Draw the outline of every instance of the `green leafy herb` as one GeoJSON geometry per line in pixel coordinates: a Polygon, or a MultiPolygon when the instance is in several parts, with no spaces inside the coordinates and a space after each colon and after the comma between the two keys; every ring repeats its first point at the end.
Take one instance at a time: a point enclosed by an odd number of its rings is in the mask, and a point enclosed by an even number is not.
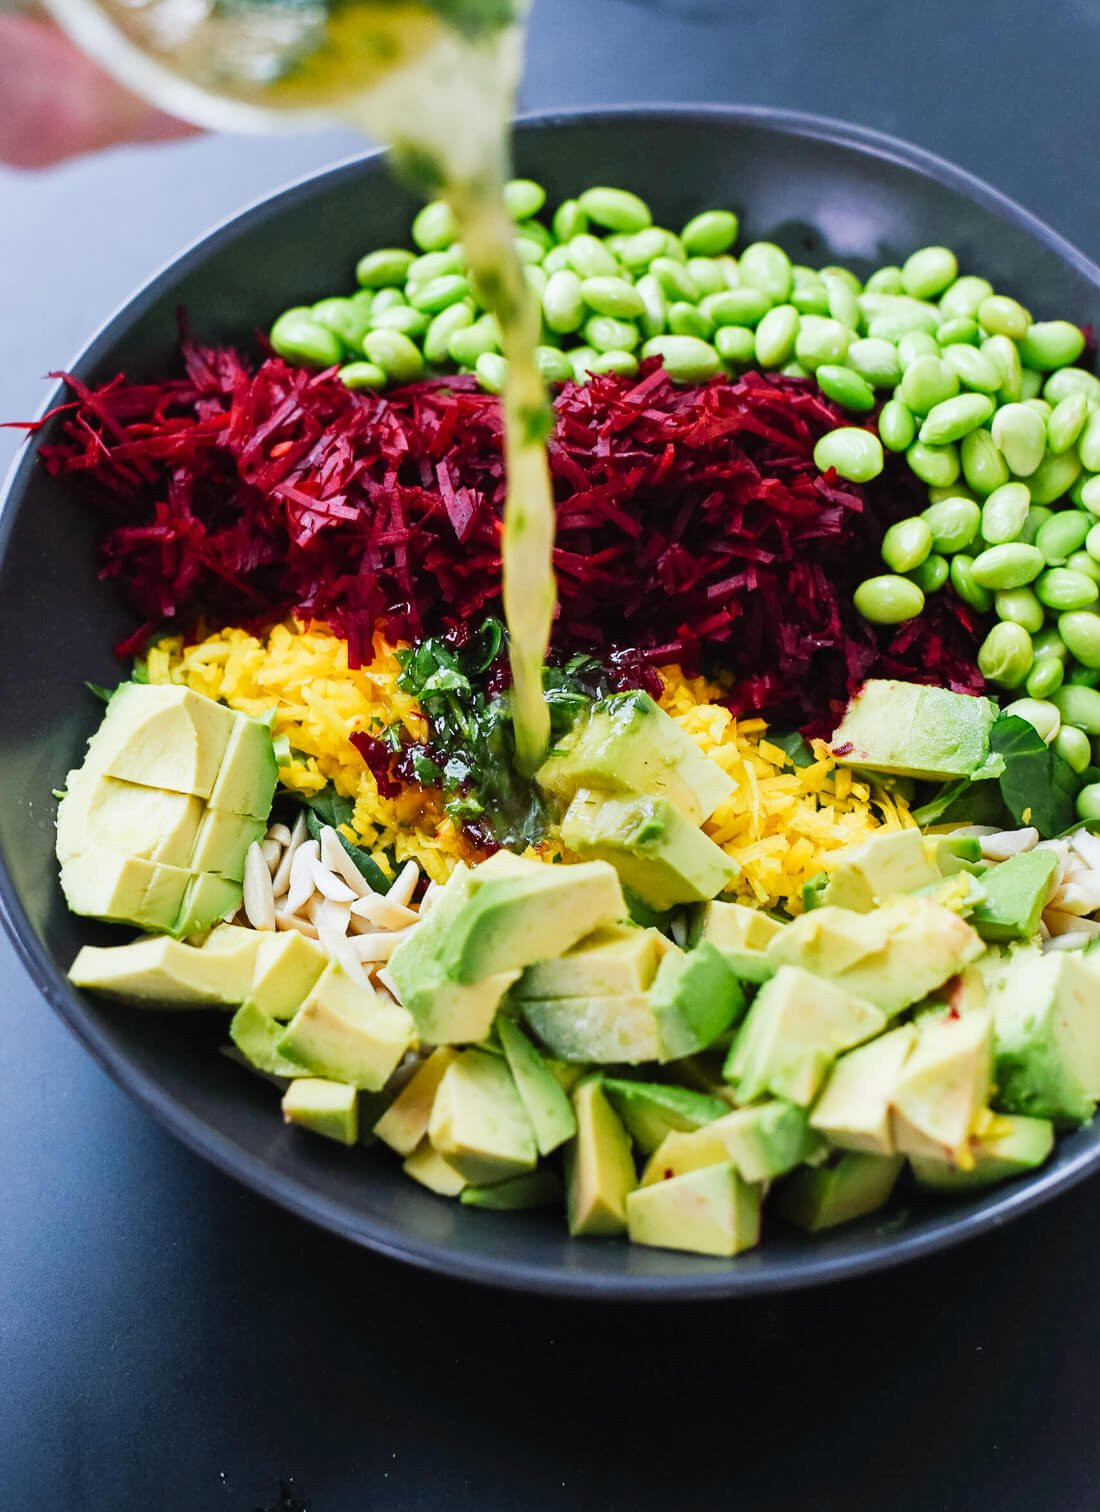
{"type": "Polygon", "coordinates": [[[340,831],[340,826],[350,823],[354,810],[354,803],[341,795],[330,785],[319,794],[301,800],[306,808],[307,829],[312,839],[319,840],[322,829],[329,826],[335,829],[340,842],[360,873],[374,892],[385,894],[392,884],[392,878],[386,874],[368,851],[350,841],[340,831]]]}
{"type": "Polygon", "coordinates": [[[1000,790],[1006,806],[1017,824],[1034,826],[1045,839],[1056,836],[1072,825],[1075,819],[1075,796],[1081,785],[1081,779],[1046,743],[1031,724],[1018,716],[1001,714],[993,724],[990,735],[991,750],[1003,757],[1005,765],[999,780],[1000,790]]]}
{"type": "Polygon", "coordinates": [[[790,732],[776,733],[768,732],[767,738],[769,743],[782,749],[791,759],[796,768],[804,768],[813,764],[816,759],[811,748],[798,730],[790,732]]]}
{"type": "Polygon", "coordinates": [[[965,778],[942,786],[936,796],[920,807],[912,811],[912,818],[922,828],[939,822],[943,816],[973,785],[972,780],[965,778]]]}

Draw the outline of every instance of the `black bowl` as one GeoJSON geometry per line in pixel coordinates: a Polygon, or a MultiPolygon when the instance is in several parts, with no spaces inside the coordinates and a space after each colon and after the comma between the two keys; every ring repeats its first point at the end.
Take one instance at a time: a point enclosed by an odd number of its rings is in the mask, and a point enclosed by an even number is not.
{"type": "MultiPolygon", "coordinates": [[[[1100,1164],[1100,1124],[1067,1137],[1041,1172],[968,1200],[934,1203],[903,1195],[888,1210],[814,1240],[770,1224],[762,1247],[731,1262],[567,1237],[559,1214],[487,1215],[432,1196],[407,1180],[386,1151],[345,1152],[282,1127],[272,1090],[215,1052],[225,1024],[135,1011],[85,998],[70,987],[64,973],[80,945],[107,932],[68,915],[58,886],[53,851],[54,790],[78,756],[97,716],[81,680],[111,683],[119,673],[110,651],[128,618],[93,572],[93,518],[36,461],[32,446],[12,470],[0,521],[0,601],[4,605],[0,670],[0,754],[6,779],[0,797],[0,889],[6,925],[25,964],[43,994],[113,1077],[191,1148],[285,1207],[370,1248],[436,1271],[518,1289],[605,1298],[683,1299],[805,1287],[908,1260],[998,1225],[1070,1185],[1100,1164]]],[[[799,262],[839,261],[866,270],[928,242],[952,245],[964,268],[983,272],[1042,316],[1100,321],[1100,270],[1025,211],[954,167],[894,140],[828,121],[768,110],[668,108],[573,114],[525,122],[517,134],[518,169],[546,184],[553,199],[602,181],[634,187],[650,201],[661,223],[678,224],[703,206],[727,204],[742,211],[743,236],[778,239],[799,262]]],[[[200,338],[246,344],[279,310],[347,286],[357,256],[373,245],[404,243],[414,204],[374,155],[312,177],[247,210],[189,250],[134,296],[92,341],[71,369],[89,383],[124,369],[135,376],[162,374],[175,362],[177,309],[187,307],[200,338]]]]}

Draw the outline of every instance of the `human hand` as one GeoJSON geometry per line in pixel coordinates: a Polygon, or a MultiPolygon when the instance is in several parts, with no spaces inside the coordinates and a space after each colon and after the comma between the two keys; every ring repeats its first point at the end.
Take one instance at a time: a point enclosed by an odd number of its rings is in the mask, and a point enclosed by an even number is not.
{"type": "Polygon", "coordinates": [[[23,168],[42,168],[68,157],[125,142],[151,142],[191,135],[196,129],[147,105],[99,69],[55,26],[28,17],[0,14],[0,162],[23,168]]]}

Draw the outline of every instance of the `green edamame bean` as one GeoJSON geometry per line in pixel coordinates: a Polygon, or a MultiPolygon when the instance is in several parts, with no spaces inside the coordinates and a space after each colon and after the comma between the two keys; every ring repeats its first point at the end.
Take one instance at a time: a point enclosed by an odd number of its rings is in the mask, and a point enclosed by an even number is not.
{"type": "Polygon", "coordinates": [[[1081,788],[1075,799],[1075,809],[1078,818],[1084,822],[1093,822],[1100,819],[1100,783],[1091,783],[1081,788]]]}
{"type": "Polygon", "coordinates": [[[1030,368],[1022,368],[1019,399],[1023,402],[1027,402],[1039,396],[1043,386],[1042,374],[1030,368]]]}
{"type": "Polygon", "coordinates": [[[498,353],[486,352],[477,358],[474,368],[479,384],[485,391],[494,394],[502,393],[507,379],[508,365],[507,359],[498,353]]]}
{"type": "Polygon", "coordinates": [[[374,363],[363,361],[348,363],[339,369],[338,376],[345,386],[354,391],[379,390],[386,386],[387,380],[385,372],[374,363]]]}
{"type": "Polygon", "coordinates": [[[1067,663],[1068,669],[1065,681],[1068,686],[1083,686],[1095,690],[1100,684],[1100,668],[1089,668],[1081,664],[1067,663]]]}
{"type": "Polygon", "coordinates": [[[363,350],[366,358],[382,369],[391,383],[403,384],[414,381],[423,375],[424,360],[420,350],[408,336],[399,331],[386,329],[374,329],[363,340],[363,350]]]}
{"type": "Polygon", "coordinates": [[[970,487],[979,495],[987,495],[1008,482],[1010,478],[1008,468],[990,433],[981,428],[970,432],[961,443],[960,454],[963,472],[970,487]]]}
{"type": "Polygon", "coordinates": [[[865,290],[869,292],[892,294],[900,294],[904,293],[904,287],[901,267],[894,265],[888,265],[880,268],[870,275],[865,284],[865,290]]]}
{"type": "Polygon", "coordinates": [[[990,630],[978,651],[977,660],[979,669],[986,680],[1013,689],[1023,683],[1033,663],[1033,649],[1030,635],[1022,627],[1010,621],[1000,621],[990,630]]]}
{"type": "Polygon", "coordinates": [[[1042,416],[1023,403],[1010,403],[1000,407],[994,416],[991,429],[992,438],[1012,472],[1019,477],[1030,477],[1042,462],[1046,447],[1046,425],[1042,416]]]}
{"type": "Polygon", "coordinates": [[[970,607],[981,613],[987,613],[993,605],[993,595],[991,591],[983,587],[973,578],[973,557],[963,553],[958,553],[950,560],[950,577],[952,586],[958,597],[970,607]]]}
{"type": "Polygon", "coordinates": [[[687,255],[680,239],[676,234],[665,228],[659,228],[664,230],[665,244],[663,255],[677,262],[683,266],[687,261],[687,255]]]}
{"type": "Polygon", "coordinates": [[[899,342],[908,334],[919,331],[933,338],[938,325],[937,315],[933,307],[923,305],[904,296],[872,296],[887,302],[885,307],[866,317],[866,335],[899,342]]]}
{"type": "Polygon", "coordinates": [[[589,223],[587,215],[576,198],[568,198],[559,205],[552,218],[553,233],[558,242],[562,244],[568,243],[576,236],[587,232],[589,223]]]}
{"type": "Polygon", "coordinates": [[[503,196],[508,210],[513,220],[522,221],[530,219],[541,211],[546,201],[546,191],[541,185],[531,179],[517,178],[509,181],[504,185],[503,196]]]}
{"type": "Polygon", "coordinates": [[[1025,366],[1044,372],[1072,365],[1080,356],[1084,348],[1084,335],[1080,328],[1068,321],[1053,320],[1031,324],[1019,343],[1021,359],[1025,366]]]}
{"type": "Polygon", "coordinates": [[[422,252],[438,251],[447,248],[457,240],[458,230],[453,211],[446,202],[438,200],[424,205],[413,220],[411,230],[412,240],[422,252]]]}
{"type": "Polygon", "coordinates": [[[850,269],[841,265],[830,264],[822,267],[819,271],[819,275],[824,282],[834,280],[841,283],[857,296],[863,292],[863,286],[857,275],[850,269]]]}
{"type": "Polygon", "coordinates": [[[633,351],[638,345],[640,338],[638,327],[631,322],[620,320],[612,316],[594,315],[587,320],[583,328],[584,339],[595,351],[620,350],[633,351]]]}
{"type": "Polygon", "coordinates": [[[451,305],[467,299],[470,295],[470,286],[467,277],[454,273],[437,276],[422,283],[410,284],[408,290],[408,302],[413,308],[430,314],[434,314],[451,305]]]}
{"type": "Polygon", "coordinates": [[[602,241],[588,232],[581,232],[567,243],[571,267],[583,279],[607,276],[618,276],[619,266],[614,256],[602,241]]]}
{"type": "MultiPolygon", "coordinates": [[[[1070,654],[1085,667],[1092,669],[1100,669],[1100,614],[1086,610],[1077,610],[1060,614],[1058,622],[1059,633],[1070,654]]],[[[1063,712],[1063,716],[1069,722],[1088,728],[1077,716],[1063,712]]],[[[1090,734],[1100,733],[1100,722],[1096,729],[1087,729],[1090,734]]]]}
{"type": "Polygon", "coordinates": [[[966,487],[965,483],[957,484],[949,487],[930,487],[928,491],[929,504],[940,503],[947,499],[964,499],[976,504],[979,502],[976,495],[966,487]]]}
{"type": "Polygon", "coordinates": [[[1017,300],[1001,295],[992,295],[982,301],[977,312],[977,318],[983,328],[992,335],[1002,335],[1016,341],[1024,338],[1031,323],[1030,313],[1017,300]]]}
{"type": "Polygon", "coordinates": [[[847,366],[875,388],[891,388],[900,381],[901,371],[897,348],[891,342],[874,338],[861,338],[850,343],[847,354],[847,366]]]}
{"type": "Polygon", "coordinates": [[[968,499],[956,495],[931,504],[921,513],[932,534],[932,544],[935,551],[951,555],[964,549],[973,541],[978,532],[981,516],[978,505],[968,499]]]}
{"type": "Polygon", "coordinates": [[[755,357],[755,342],[754,333],[749,327],[731,325],[719,327],[715,334],[714,345],[724,363],[737,366],[751,364],[755,357]]]}
{"type": "MultiPolygon", "coordinates": [[[[1064,724],[1074,726],[1090,736],[1100,735],[1100,691],[1088,686],[1066,683],[1051,696],[1051,701],[1055,703],[1064,724]]],[[[1100,616],[1094,617],[1100,625],[1100,616]]]]}
{"type": "Polygon", "coordinates": [[[668,311],[668,302],[659,280],[653,274],[649,273],[640,278],[635,286],[644,304],[644,312],[639,320],[644,337],[651,338],[660,335],[667,329],[668,311]]]}
{"type": "Polygon", "coordinates": [[[548,383],[563,383],[573,380],[573,368],[568,356],[558,348],[541,345],[535,351],[536,361],[544,381],[548,383]]]}
{"type": "Polygon", "coordinates": [[[403,289],[391,286],[387,286],[373,294],[371,308],[372,318],[376,318],[391,309],[406,306],[407,304],[403,289]]]}
{"type": "Polygon", "coordinates": [[[430,326],[431,316],[426,312],[415,309],[408,305],[397,305],[371,315],[370,329],[379,330],[395,330],[415,340],[423,336],[430,326]]]}
{"type": "Polygon", "coordinates": [[[818,316],[828,316],[830,312],[828,294],[823,284],[815,286],[797,287],[791,292],[790,303],[802,314],[810,314],[818,316]]]}
{"type": "Polygon", "coordinates": [[[1056,405],[1047,422],[1047,445],[1052,454],[1058,455],[1069,450],[1078,441],[1088,416],[1088,403],[1082,392],[1067,397],[1056,405]]]}
{"type": "Polygon", "coordinates": [[[1017,539],[1024,527],[1030,508],[1030,496],[1026,485],[1019,483],[1007,483],[994,490],[983,503],[981,513],[981,529],[984,540],[990,545],[1006,544],[1017,539]]]}
{"type": "Polygon", "coordinates": [[[703,340],[692,336],[679,336],[670,334],[650,338],[641,349],[644,358],[658,356],[672,379],[682,383],[694,383],[706,381],[718,375],[722,370],[721,360],[715,347],[703,340]]]}
{"type": "Polygon", "coordinates": [[[524,277],[537,306],[541,306],[542,299],[549,277],[543,265],[529,264],[523,268],[524,277]]]}
{"type": "Polygon", "coordinates": [[[634,273],[640,273],[649,267],[653,259],[664,254],[667,246],[667,235],[661,228],[649,227],[640,232],[624,237],[617,251],[617,256],[622,265],[634,273]]]}
{"type": "Polygon", "coordinates": [[[319,301],[311,307],[313,319],[336,334],[347,348],[354,351],[358,348],[371,323],[370,312],[350,299],[336,297],[319,301]]]}
{"type": "Polygon", "coordinates": [[[992,415],[994,408],[993,401],[985,394],[962,394],[934,405],[927,415],[918,436],[923,443],[933,445],[943,445],[960,440],[972,430],[981,425],[992,415]]]}
{"type": "Polygon", "coordinates": [[[993,286],[984,278],[967,274],[956,279],[940,298],[940,308],[943,318],[959,318],[963,317],[976,318],[982,303],[994,293],[993,286]]]}
{"type": "Polygon", "coordinates": [[[1019,588],[1008,590],[1000,590],[994,594],[994,605],[998,618],[1018,624],[1033,635],[1041,631],[1045,622],[1045,612],[1041,603],[1030,588],[1019,588]]]}
{"type": "Polygon", "coordinates": [[[942,350],[956,344],[979,346],[982,338],[980,327],[975,320],[963,317],[952,319],[942,322],[937,331],[937,341],[942,350]]]}
{"type": "MultiPolygon", "coordinates": [[[[756,329],[755,342],[756,359],[764,370],[781,368],[794,354],[800,323],[799,313],[791,303],[776,305],[764,315],[756,329]]],[[[873,407],[873,396],[869,408],[873,407]]]]}
{"type": "Polygon", "coordinates": [[[741,287],[741,282],[739,266],[735,258],[728,253],[719,256],[714,260],[722,270],[727,288],[736,289],[741,287]]]}
{"type": "Polygon", "coordinates": [[[652,224],[652,214],[647,204],[638,196],[628,191],[611,187],[598,186],[589,189],[577,196],[579,206],[592,222],[609,230],[624,233],[638,233],[652,224]]]}
{"type": "Polygon", "coordinates": [[[953,370],[965,388],[984,394],[994,394],[999,390],[1002,381],[1000,371],[990,358],[974,347],[966,344],[958,344],[943,348],[942,358],[953,370]]]}
{"type": "Polygon", "coordinates": [[[538,221],[526,220],[515,227],[515,235],[518,241],[527,242],[537,249],[537,257],[530,260],[541,262],[546,254],[555,245],[550,231],[538,221]]]}
{"type": "Polygon", "coordinates": [[[790,259],[782,249],[773,243],[765,242],[756,242],[745,248],[740,257],[739,266],[742,284],[759,290],[766,295],[771,305],[788,302],[793,282],[790,259]]]}
{"type": "Polygon", "coordinates": [[[801,318],[795,344],[795,356],[809,371],[814,371],[823,364],[843,364],[851,339],[851,331],[839,321],[825,317],[806,316],[801,318]]]}
{"type": "Polygon", "coordinates": [[[1080,775],[1091,763],[1091,745],[1087,735],[1075,726],[1067,725],[1064,720],[1053,743],[1053,751],[1067,763],[1075,774],[1080,775]]]}
{"type": "Polygon", "coordinates": [[[927,246],[912,253],[902,265],[902,282],[906,293],[915,298],[928,299],[943,293],[956,279],[958,274],[957,259],[950,249],[940,246],[927,246]]]}
{"type": "MultiPolygon", "coordinates": [[[[875,394],[870,384],[858,374],[843,365],[824,364],[818,367],[815,376],[818,386],[825,395],[843,408],[858,413],[870,412],[875,406],[875,394]]],[[[764,325],[764,321],[757,333],[758,352],[760,331],[764,325]]]]}
{"type": "MultiPolygon", "coordinates": [[[[1046,744],[1050,745],[1059,732],[1061,721],[1060,713],[1055,705],[1039,695],[1014,700],[1004,708],[1004,713],[1024,719],[1033,727],[1046,744]]],[[[1029,684],[1035,668],[1027,679],[1029,684]]]]}
{"type": "Polygon", "coordinates": [[[322,368],[327,368],[342,361],[344,356],[344,344],[336,333],[317,321],[308,307],[294,307],[282,313],[273,324],[268,337],[275,352],[289,362],[322,368]]]}
{"type": "Polygon", "coordinates": [[[940,346],[936,337],[924,330],[911,330],[902,335],[896,346],[900,366],[903,372],[920,357],[929,356],[936,358],[940,357],[940,346]]]}
{"type": "Polygon", "coordinates": [[[425,253],[413,259],[408,265],[405,283],[406,299],[411,303],[411,292],[414,288],[451,274],[459,274],[463,271],[460,255],[454,246],[441,251],[425,253]]]}
{"type": "Polygon", "coordinates": [[[1096,409],[1088,417],[1077,444],[1078,457],[1084,468],[1091,472],[1100,473],[1100,409],[1096,409]]]}
{"type": "Polygon", "coordinates": [[[905,452],[908,464],[913,473],[930,487],[948,488],[957,480],[960,470],[959,449],[953,444],[935,447],[917,440],[905,452]]]}
{"type": "Polygon", "coordinates": [[[618,277],[606,276],[595,276],[581,281],[581,295],[586,305],[596,313],[626,319],[635,319],[645,313],[645,303],[635,286],[618,277]]]}
{"type": "Polygon", "coordinates": [[[703,257],[689,257],[685,265],[686,271],[700,292],[701,297],[718,293],[727,289],[726,283],[722,268],[715,259],[703,257]]]}
{"type": "Polygon", "coordinates": [[[1001,379],[998,395],[1001,402],[1005,404],[1018,401],[1021,397],[1022,381],[1022,368],[1016,344],[1007,337],[997,335],[986,338],[982,343],[980,350],[994,365],[1001,379]]]}
{"type": "Polygon", "coordinates": [[[1090,575],[1078,573],[1065,567],[1052,567],[1043,572],[1035,583],[1035,592],[1041,603],[1055,612],[1069,612],[1083,609],[1095,601],[1100,593],[1096,582],[1090,575]]]}
{"type": "Polygon", "coordinates": [[[637,374],[639,366],[636,356],[632,352],[612,350],[595,354],[588,363],[588,369],[593,375],[612,374],[629,377],[637,374]]]}
{"type": "Polygon", "coordinates": [[[460,329],[453,333],[448,342],[448,355],[459,367],[474,368],[479,357],[485,353],[499,352],[500,340],[499,328],[494,318],[488,315],[480,318],[468,327],[460,329]]]}
{"type": "Polygon", "coordinates": [[[1100,477],[1093,475],[1079,481],[1074,490],[1075,500],[1094,517],[1100,515],[1100,477]]]}
{"type": "Polygon", "coordinates": [[[463,302],[448,307],[433,318],[424,337],[424,357],[433,366],[443,365],[448,359],[450,341],[457,332],[472,326],[475,312],[470,304],[463,302]]]}
{"type": "Polygon", "coordinates": [[[736,240],[739,227],[738,217],[731,212],[723,210],[709,210],[697,214],[685,224],[681,232],[681,240],[688,255],[714,256],[728,251],[736,240]]]}
{"type": "Polygon", "coordinates": [[[897,394],[915,415],[925,416],[937,405],[959,395],[959,380],[953,369],[940,358],[930,355],[923,355],[913,360],[904,372],[897,394]]]}
{"type": "Polygon", "coordinates": [[[934,552],[908,574],[926,596],[939,592],[947,583],[949,575],[949,563],[944,556],[934,552]]]}
{"type": "Polygon", "coordinates": [[[861,309],[858,296],[858,283],[854,291],[850,283],[832,273],[823,279],[828,299],[829,315],[849,328],[852,332],[858,332],[861,324],[861,309]]]}
{"type": "Polygon", "coordinates": [[[880,412],[878,424],[879,435],[883,445],[892,452],[903,452],[913,443],[916,433],[916,423],[910,409],[899,399],[891,399],[884,404],[880,412]]]}
{"type": "Polygon", "coordinates": [[[572,349],[567,354],[573,369],[574,381],[580,384],[586,383],[593,372],[593,365],[596,361],[598,355],[591,346],[583,345],[572,349]]]}
{"type": "Polygon", "coordinates": [[[902,574],[912,572],[927,558],[932,549],[933,539],[932,531],[926,520],[918,515],[898,521],[887,529],[882,542],[881,555],[884,562],[894,573],[902,574]]]}
{"type": "Polygon", "coordinates": [[[872,623],[892,625],[914,618],[923,611],[925,602],[924,594],[915,582],[889,573],[864,580],[855,590],[853,600],[857,612],[872,623]]]}
{"type": "Polygon", "coordinates": [[[852,427],[842,427],[825,434],[817,441],[813,454],[815,466],[823,473],[833,469],[840,476],[854,482],[861,483],[869,481],[881,473],[884,465],[883,450],[878,437],[863,429],[852,427]]]}
{"type": "Polygon", "coordinates": [[[727,289],[704,296],[699,304],[700,310],[718,327],[729,325],[756,325],[769,311],[763,296],[756,291],[733,290],[727,289]],[[746,309],[752,318],[745,319],[746,309]]]}
{"type": "Polygon", "coordinates": [[[1043,525],[1036,536],[1035,544],[1043,554],[1049,566],[1063,566],[1070,555],[1077,552],[1083,545],[1090,531],[1090,517],[1078,510],[1064,510],[1052,515],[1043,525]]]}
{"type": "MultiPolygon", "coordinates": [[[[545,251],[534,241],[518,233],[514,239],[515,250],[519,260],[525,267],[541,264],[545,251]]],[[[488,302],[483,290],[479,287],[479,296],[488,302]]],[[[476,279],[471,281],[476,285],[476,279]]]]}
{"type": "Polygon", "coordinates": [[[1090,527],[1085,539],[1085,548],[1088,554],[1100,563],[1100,522],[1090,527]]]}
{"type": "Polygon", "coordinates": [[[797,360],[792,360],[783,366],[779,371],[783,376],[792,378],[807,379],[811,376],[808,370],[803,367],[797,360]]]}
{"type": "Polygon", "coordinates": [[[1037,397],[1023,401],[1025,406],[1040,416],[1043,420],[1045,426],[1053,412],[1053,407],[1044,399],[1037,397]]]}
{"type": "Polygon", "coordinates": [[[824,283],[822,272],[806,265],[792,263],[792,277],[793,293],[801,289],[813,287],[823,289],[824,283]]]}
{"type": "Polygon", "coordinates": [[[550,249],[543,260],[542,267],[549,278],[553,273],[567,269],[572,271],[567,245],[556,245],[550,249]]]}
{"type": "Polygon", "coordinates": [[[1033,636],[1033,647],[1036,658],[1047,656],[1055,656],[1065,664],[1069,654],[1056,626],[1048,625],[1042,630],[1033,636]]]}
{"type": "MultiPolygon", "coordinates": [[[[697,303],[701,297],[701,293],[685,266],[666,255],[654,259],[650,265],[650,273],[657,278],[668,299],[697,303]]],[[[738,293],[742,291],[730,291],[738,293]]]]}
{"type": "Polygon", "coordinates": [[[1037,548],[1017,542],[989,547],[974,559],[973,570],[975,580],[983,586],[992,589],[1009,589],[1022,587],[1034,581],[1045,566],[1041,552],[1037,548]]]}
{"type": "Polygon", "coordinates": [[[1058,455],[1047,455],[1028,481],[1033,501],[1038,504],[1051,504],[1068,493],[1082,471],[1081,464],[1076,452],[1071,451],[1058,455]]]}
{"type": "Polygon", "coordinates": [[[360,288],[348,297],[348,302],[361,312],[368,315],[373,308],[376,297],[375,291],[365,288],[360,288]]]}
{"type": "Polygon", "coordinates": [[[672,334],[694,336],[708,341],[713,337],[715,328],[713,321],[709,319],[699,306],[685,301],[675,301],[669,306],[668,321],[668,329],[672,334]]]}
{"type": "Polygon", "coordinates": [[[360,259],[356,266],[356,281],[363,287],[374,289],[404,285],[408,276],[409,269],[415,260],[413,252],[400,248],[382,248],[369,253],[360,259]]]}
{"type": "Polygon", "coordinates": [[[1100,379],[1092,372],[1082,368],[1071,366],[1054,371],[1043,383],[1043,395],[1053,406],[1071,393],[1082,392],[1091,406],[1100,405],[1100,379]]]}
{"type": "Polygon", "coordinates": [[[1089,576],[1100,584],[1100,563],[1085,550],[1079,550],[1074,552],[1066,558],[1065,564],[1069,569],[1089,576]]]}

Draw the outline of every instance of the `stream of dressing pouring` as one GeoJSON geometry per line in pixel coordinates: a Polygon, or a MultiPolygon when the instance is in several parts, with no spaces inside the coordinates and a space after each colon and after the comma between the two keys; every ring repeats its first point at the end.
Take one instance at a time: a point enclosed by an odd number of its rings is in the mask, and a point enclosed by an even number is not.
{"type": "Polygon", "coordinates": [[[214,129],[277,130],[342,120],[391,146],[399,171],[427,196],[445,198],[455,214],[466,263],[479,294],[498,319],[507,370],[503,399],[507,490],[502,547],[503,601],[509,636],[517,765],[528,775],[537,767],[548,746],[550,723],[541,680],[557,598],[552,563],[555,517],[545,442],[551,419],[548,397],[535,357],[540,317],[514,246],[514,227],[502,194],[510,167],[510,124],[522,62],[523,24],[528,0],[277,0],[49,0],[50,8],[76,41],[128,85],[167,111],[214,129]]]}

